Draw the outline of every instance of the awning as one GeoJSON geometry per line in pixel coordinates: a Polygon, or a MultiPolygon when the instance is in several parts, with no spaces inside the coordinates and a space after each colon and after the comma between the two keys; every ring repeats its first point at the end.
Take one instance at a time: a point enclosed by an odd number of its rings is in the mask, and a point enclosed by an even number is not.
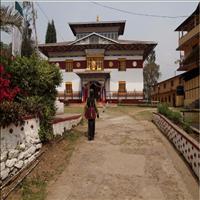
{"type": "Polygon", "coordinates": [[[94,79],[94,80],[98,78],[100,78],[105,79],[110,78],[110,72],[100,71],[87,71],[83,72],[76,72],[77,75],[82,79],[92,79],[90,80],[94,79]]]}

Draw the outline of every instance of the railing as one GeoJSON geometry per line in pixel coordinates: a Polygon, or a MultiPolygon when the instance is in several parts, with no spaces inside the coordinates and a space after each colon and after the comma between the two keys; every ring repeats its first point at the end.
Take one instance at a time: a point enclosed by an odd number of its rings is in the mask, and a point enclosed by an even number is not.
{"type": "Polygon", "coordinates": [[[76,91],[69,93],[66,92],[66,90],[62,92],[58,92],[58,96],[59,100],[65,99],[63,100],[74,99],[82,99],[82,93],[80,91],[76,91]]]}
{"type": "Polygon", "coordinates": [[[107,100],[111,99],[109,100],[114,99],[143,99],[143,92],[137,91],[119,92],[121,91],[118,92],[114,91],[106,91],[106,98],[107,100]]]}
{"type": "MultiPolygon", "coordinates": [[[[120,92],[114,91],[106,91],[106,100],[114,100],[131,99],[143,99],[143,92],[137,91],[120,92]]],[[[58,92],[58,96],[59,100],[65,100],[65,101],[73,99],[75,100],[78,99],[78,100],[82,99],[82,92],[78,91],[75,91],[71,93],[68,93],[65,91],[61,92],[58,92]]]]}
{"type": "Polygon", "coordinates": [[[180,46],[190,39],[194,36],[198,34],[200,29],[200,25],[195,26],[192,30],[191,30],[179,39],[179,46],[180,46]]]}

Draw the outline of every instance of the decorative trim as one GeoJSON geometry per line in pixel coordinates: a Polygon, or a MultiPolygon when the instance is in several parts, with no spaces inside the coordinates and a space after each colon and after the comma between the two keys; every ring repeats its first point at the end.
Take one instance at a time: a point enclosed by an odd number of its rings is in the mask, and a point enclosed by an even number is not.
{"type": "Polygon", "coordinates": [[[199,162],[200,154],[200,147],[197,141],[195,140],[189,135],[184,131],[174,124],[172,122],[162,115],[154,112],[153,115],[153,121],[157,126],[173,144],[178,151],[183,155],[185,159],[191,167],[192,169],[199,179],[200,179],[200,173],[199,175],[200,165],[200,160],[199,162]]]}

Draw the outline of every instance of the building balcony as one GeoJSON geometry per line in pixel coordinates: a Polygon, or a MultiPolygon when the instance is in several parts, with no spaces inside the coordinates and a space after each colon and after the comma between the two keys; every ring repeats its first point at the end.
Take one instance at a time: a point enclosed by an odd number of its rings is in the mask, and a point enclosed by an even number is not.
{"type": "Polygon", "coordinates": [[[179,66],[178,71],[186,71],[190,70],[194,68],[198,68],[199,66],[200,60],[199,56],[200,46],[197,46],[197,47],[193,49],[190,53],[191,54],[189,54],[183,58],[180,64],[180,68],[179,66]]]}
{"type": "Polygon", "coordinates": [[[200,24],[196,26],[190,31],[184,35],[179,39],[179,48],[184,44],[195,36],[199,36],[198,35],[200,32],[200,24]]]}

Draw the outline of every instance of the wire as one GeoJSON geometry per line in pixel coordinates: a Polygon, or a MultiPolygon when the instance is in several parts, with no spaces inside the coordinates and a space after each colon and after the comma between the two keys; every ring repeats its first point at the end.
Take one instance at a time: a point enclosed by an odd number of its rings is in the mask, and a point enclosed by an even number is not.
{"type": "Polygon", "coordinates": [[[104,5],[97,2],[90,2],[92,3],[102,7],[117,11],[128,14],[134,15],[147,17],[162,18],[169,18],[173,19],[178,18],[184,18],[189,16],[173,16],[157,15],[151,14],[137,13],[129,11],[116,8],[109,6],[104,5]]]}
{"type": "MultiPolygon", "coordinates": [[[[38,4],[40,3],[36,2],[37,5],[40,10],[43,14],[47,20],[48,21],[50,21],[49,17],[47,15],[40,5],[38,4]]],[[[63,37],[60,33],[59,31],[58,33],[59,35],[63,41],[65,41],[63,37]]]]}

